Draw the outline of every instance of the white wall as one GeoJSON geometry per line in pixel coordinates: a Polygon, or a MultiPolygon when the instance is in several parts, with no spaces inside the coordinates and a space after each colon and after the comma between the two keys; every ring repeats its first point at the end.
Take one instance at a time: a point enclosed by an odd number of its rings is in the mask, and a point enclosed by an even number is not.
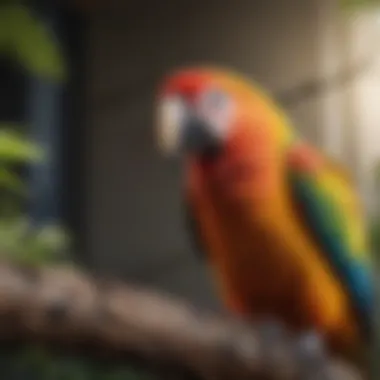
{"type": "MultiPolygon", "coordinates": [[[[126,7],[93,16],[90,33],[91,47],[89,52],[90,72],[88,134],[91,141],[87,159],[90,176],[88,185],[91,191],[88,201],[88,241],[94,264],[98,268],[141,281],[208,303],[213,299],[208,277],[202,265],[192,256],[183,226],[180,205],[179,172],[156,153],[152,133],[151,109],[155,86],[164,73],[179,65],[208,62],[230,66],[251,76],[271,91],[277,92],[322,75],[334,65],[325,58],[337,52],[329,39],[335,26],[328,0],[268,0],[223,2],[211,0],[188,2],[184,11],[184,3],[164,1],[135,11],[126,7]]],[[[289,111],[299,129],[314,142],[321,145],[333,137],[327,137],[323,125],[331,129],[337,122],[328,110],[333,110],[338,96],[333,94],[328,101],[319,98],[306,101],[289,111]]]]}
{"type": "Polygon", "coordinates": [[[332,90],[327,92],[322,99],[322,131],[321,147],[348,166],[356,179],[358,187],[368,212],[374,211],[375,197],[373,186],[373,167],[380,154],[380,109],[379,105],[380,93],[380,54],[377,47],[380,36],[380,12],[369,11],[342,12],[333,0],[320,9],[322,22],[320,32],[321,64],[320,68],[321,76],[327,78],[336,76],[337,73],[350,72],[350,78],[345,80],[343,85],[335,86],[332,90]]]}
{"type": "Polygon", "coordinates": [[[352,44],[350,62],[361,61],[370,58],[371,64],[352,85],[351,104],[354,111],[352,115],[356,127],[355,144],[357,153],[358,169],[358,180],[360,184],[363,196],[365,198],[368,210],[372,213],[377,211],[374,208],[377,195],[374,191],[374,175],[373,171],[375,163],[380,159],[380,53],[378,46],[380,39],[380,11],[376,12],[364,12],[355,17],[351,17],[349,30],[351,34],[352,44]]]}

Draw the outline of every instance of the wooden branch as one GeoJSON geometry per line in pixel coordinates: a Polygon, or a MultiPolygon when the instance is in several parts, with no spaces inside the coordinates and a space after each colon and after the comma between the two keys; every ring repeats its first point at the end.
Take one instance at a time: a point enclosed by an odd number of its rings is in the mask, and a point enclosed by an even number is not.
{"type": "Polygon", "coordinates": [[[0,266],[0,342],[38,342],[71,350],[82,349],[97,355],[120,357],[127,361],[138,358],[146,363],[154,363],[191,373],[199,379],[232,380],[257,379],[306,379],[357,380],[362,379],[348,365],[324,356],[322,351],[314,347],[300,347],[296,339],[274,324],[253,328],[236,321],[201,312],[183,303],[158,294],[138,289],[115,282],[97,280],[77,270],[60,267],[33,268],[2,262],[0,266]]]}

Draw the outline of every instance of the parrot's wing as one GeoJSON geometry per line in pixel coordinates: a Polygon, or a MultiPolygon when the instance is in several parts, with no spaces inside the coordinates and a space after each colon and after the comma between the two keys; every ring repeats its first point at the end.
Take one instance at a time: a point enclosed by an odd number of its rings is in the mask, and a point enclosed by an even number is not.
{"type": "Polygon", "coordinates": [[[205,250],[203,246],[202,241],[200,230],[197,220],[195,217],[191,203],[186,197],[183,202],[184,213],[185,227],[189,235],[189,239],[196,254],[202,259],[206,257],[205,250]]]}
{"type": "Polygon", "coordinates": [[[347,173],[336,163],[324,157],[307,146],[295,147],[289,151],[289,175],[292,194],[303,221],[321,249],[326,255],[334,271],[338,275],[350,296],[366,334],[369,332],[374,299],[370,251],[366,239],[366,231],[363,212],[353,185],[347,173]]]}

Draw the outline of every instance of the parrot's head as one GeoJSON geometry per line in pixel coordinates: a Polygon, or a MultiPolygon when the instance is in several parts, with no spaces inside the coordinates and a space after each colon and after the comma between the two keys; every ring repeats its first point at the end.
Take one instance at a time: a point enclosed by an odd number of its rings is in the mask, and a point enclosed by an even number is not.
{"type": "Polygon", "coordinates": [[[268,192],[281,175],[282,162],[281,155],[292,137],[292,130],[283,114],[258,88],[243,78],[227,71],[209,68],[191,68],[179,71],[165,79],[159,93],[157,105],[157,134],[159,147],[166,155],[181,156],[203,175],[203,180],[220,187],[220,190],[241,194],[246,193],[264,194],[268,192]]]}

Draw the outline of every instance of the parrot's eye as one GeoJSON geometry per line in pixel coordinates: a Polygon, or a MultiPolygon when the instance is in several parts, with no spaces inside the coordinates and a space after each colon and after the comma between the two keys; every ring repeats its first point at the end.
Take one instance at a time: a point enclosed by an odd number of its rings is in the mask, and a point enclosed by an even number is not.
{"type": "Polygon", "coordinates": [[[230,124],[233,112],[233,103],[229,96],[225,93],[217,89],[211,89],[206,91],[202,94],[198,100],[198,106],[197,108],[200,115],[203,119],[207,121],[208,125],[212,128],[212,132],[220,138],[224,138],[228,132],[228,128],[230,124]]]}
{"type": "Polygon", "coordinates": [[[167,153],[172,153],[177,148],[181,130],[186,114],[186,107],[181,98],[177,96],[171,96],[160,101],[158,108],[158,144],[163,151],[167,153]]]}

